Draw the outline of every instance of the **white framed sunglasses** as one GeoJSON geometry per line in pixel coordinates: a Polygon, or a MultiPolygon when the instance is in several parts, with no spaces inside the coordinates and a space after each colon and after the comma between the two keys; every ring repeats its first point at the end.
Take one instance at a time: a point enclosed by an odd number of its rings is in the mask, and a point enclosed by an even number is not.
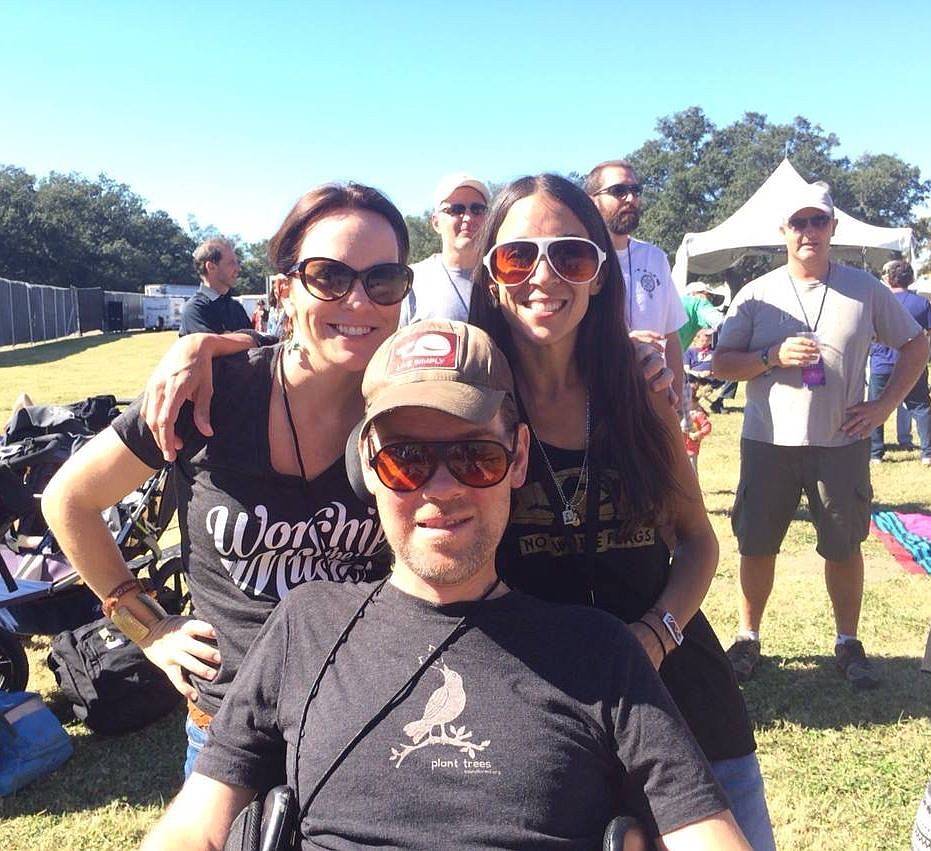
{"type": "Polygon", "coordinates": [[[566,282],[579,285],[588,284],[596,278],[607,258],[606,254],[597,244],[586,238],[570,236],[539,238],[530,237],[502,242],[492,247],[482,260],[493,280],[498,284],[509,287],[521,285],[532,276],[541,258],[545,257],[551,269],[566,282]]]}

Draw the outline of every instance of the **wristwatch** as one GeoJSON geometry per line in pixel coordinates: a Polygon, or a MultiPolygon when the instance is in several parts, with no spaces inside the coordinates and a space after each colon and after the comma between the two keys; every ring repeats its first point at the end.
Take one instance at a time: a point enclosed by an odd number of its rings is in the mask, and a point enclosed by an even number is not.
{"type": "Polygon", "coordinates": [[[677,621],[672,613],[668,611],[662,612],[657,609],[651,609],[659,618],[677,646],[681,646],[684,640],[684,636],[679,626],[677,621]]]}
{"type": "Polygon", "coordinates": [[[769,349],[770,348],[766,348],[760,351],[760,359],[762,363],[767,370],[770,368],[769,349]]]}

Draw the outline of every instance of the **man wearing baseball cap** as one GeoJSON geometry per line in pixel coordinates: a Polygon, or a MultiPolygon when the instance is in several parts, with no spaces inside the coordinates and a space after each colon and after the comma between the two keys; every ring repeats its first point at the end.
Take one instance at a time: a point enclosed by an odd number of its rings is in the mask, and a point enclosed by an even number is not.
{"type": "Polygon", "coordinates": [[[431,225],[441,238],[441,251],[412,266],[414,277],[412,289],[402,307],[400,327],[429,318],[443,318],[467,321],[472,287],[471,275],[474,268],[481,263],[478,235],[484,222],[490,200],[489,190],[483,182],[463,172],[455,172],[442,177],[435,188],[431,225]]]}
{"type": "Polygon", "coordinates": [[[363,377],[365,415],[346,451],[375,502],[395,560],[391,576],[380,584],[306,583],[288,594],[269,619],[211,727],[211,736],[191,776],[143,848],[222,848],[233,816],[254,794],[286,778],[296,797],[300,840],[324,847],[601,849],[605,826],[622,809],[669,849],[748,849],[710,772],[645,654],[622,622],[596,609],[550,604],[508,589],[497,577],[494,553],[508,520],[512,490],[524,483],[530,432],[518,419],[511,374],[505,358],[485,333],[464,323],[428,320],[398,331],[377,350],[363,377]]]}
{"type": "Polygon", "coordinates": [[[773,582],[776,556],[804,491],[817,533],[817,551],[824,559],[825,581],[834,612],[836,631],[834,652],[837,668],[854,689],[873,688],[881,681],[857,636],[863,588],[863,562],[860,547],[869,530],[872,491],[869,476],[870,434],[895,408],[914,384],[928,358],[928,343],[919,326],[887,288],[868,272],[836,264],[830,260],[830,244],[837,222],[827,183],[802,184],[784,200],[780,228],[787,249],[787,264],[747,284],[735,297],[720,331],[712,369],[717,377],[748,381],[741,446],[741,472],[731,521],[741,553],[739,576],[739,633],[728,653],[739,680],[750,679],[761,656],[760,625],[773,582]],[[872,338],[900,352],[898,362],[880,397],[864,402],[864,376],[872,338]]]}

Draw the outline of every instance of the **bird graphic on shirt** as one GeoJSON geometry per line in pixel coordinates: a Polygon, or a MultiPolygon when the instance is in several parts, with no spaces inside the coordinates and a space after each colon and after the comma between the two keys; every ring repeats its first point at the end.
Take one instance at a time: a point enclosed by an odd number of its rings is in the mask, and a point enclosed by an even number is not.
{"type": "Polygon", "coordinates": [[[465,706],[466,698],[461,675],[443,663],[441,667],[433,666],[443,674],[444,683],[434,691],[427,702],[422,719],[405,724],[402,731],[417,744],[422,740],[437,726],[442,727],[456,719],[462,712],[465,706]]]}

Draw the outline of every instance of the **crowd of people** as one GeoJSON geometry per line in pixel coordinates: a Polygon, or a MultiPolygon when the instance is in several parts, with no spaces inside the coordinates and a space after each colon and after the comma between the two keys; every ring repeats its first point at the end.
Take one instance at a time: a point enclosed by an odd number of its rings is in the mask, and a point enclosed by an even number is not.
{"type": "Polygon", "coordinates": [[[147,848],[221,848],[235,816],[254,794],[284,782],[296,793],[300,836],[308,847],[434,847],[441,831],[458,847],[600,848],[605,826],[618,814],[637,817],[639,847],[775,849],[750,718],[737,682],[751,677],[761,655],[760,622],[773,581],[776,553],[803,491],[809,499],[836,619],[837,667],[853,688],[876,687],[880,679],[857,637],[869,503],[870,435],[907,396],[910,400],[928,359],[927,336],[896,294],[869,274],[832,263],[828,254],[834,210],[826,185],[814,184],[785,201],[781,223],[789,263],[741,289],[724,317],[711,302],[722,290],[697,281],[680,297],[661,249],[631,236],[640,222],[642,186],[631,164],[614,159],[593,167],[581,187],[550,173],[520,178],[492,197],[482,180],[457,172],[438,181],[431,218],[442,251],[410,267],[404,218],[381,192],[355,184],[322,186],[301,196],[269,244],[276,286],[251,318],[229,298],[239,266],[231,244],[213,239],[194,254],[203,285],[186,307],[181,336],[135,404],[63,467],[46,489],[42,508],[69,558],[120,626],[188,699],[186,783],[147,841],[147,848]],[[128,572],[99,514],[167,461],[176,463],[183,557],[194,616],[167,616],[128,572]],[[712,430],[703,397],[715,412],[738,380],[748,382],[734,523],[741,556],[738,636],[727,654],[700,609],[719,556],[696,476],[699,444],[712,430]],[[885,380],[863,401],[865,366],[871,339],[897,353],[885,380]]]}

